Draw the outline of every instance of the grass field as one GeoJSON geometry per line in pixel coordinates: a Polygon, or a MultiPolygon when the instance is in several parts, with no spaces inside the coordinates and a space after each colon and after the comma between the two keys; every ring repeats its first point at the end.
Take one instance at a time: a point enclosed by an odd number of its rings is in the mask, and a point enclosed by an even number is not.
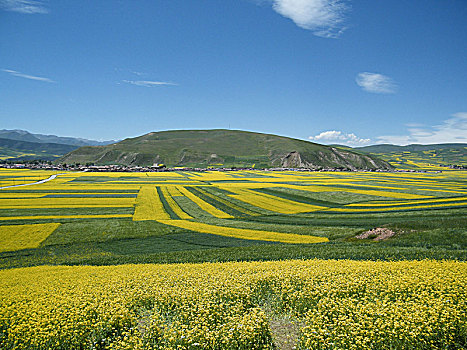
{"type": "MultiPolygon", "coordinates": [[[[465,313],[467,267],[467,172],[457,171],[420,173],[239,171],[235,172],[81,173],[68,172],[47,183],[0,189],[0,291],[5,297],[0,304],[0,349],[176,349],[244,349],[291,348],[292,344],[302,349],[461,349],[467,347],[465,313]],[[396,234],[392,237],[381,241],[355,238],[359,234],[377,227],[389,229],[396,234]],[[113,265],[105,267],[71,265],[113,265]]],[[[50,177],[50,172],[24,170],[0,170],[1,186],[28,183],[50,177]]]]}

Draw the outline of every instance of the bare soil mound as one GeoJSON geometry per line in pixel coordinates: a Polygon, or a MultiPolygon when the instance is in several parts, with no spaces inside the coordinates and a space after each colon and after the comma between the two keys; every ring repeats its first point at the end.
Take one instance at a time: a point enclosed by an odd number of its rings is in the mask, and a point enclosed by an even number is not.
{"type": "Polygon", "coordinates": [[[370,230],[363,233],[357,236],[356,237],[356,238],[361,239],[371,239],[375,241],[379,241],[387,239],[397,234],[393,231],[387,228],[376,228],[371,230],[370,230]]]}

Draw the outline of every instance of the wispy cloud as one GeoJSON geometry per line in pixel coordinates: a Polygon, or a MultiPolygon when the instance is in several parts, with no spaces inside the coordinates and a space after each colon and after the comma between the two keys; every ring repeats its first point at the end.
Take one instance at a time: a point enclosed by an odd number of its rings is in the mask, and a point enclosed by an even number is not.
{"type": "Polygon", "coordinates": [[[396,83],[389,77],[378,73],[362,72],[357,75],[356,79],[356,83],[364,90],[368,92],[382,94],[388,94],[395,93],[397,89],[396,83]]]}
{"type": "Polygon", "coordinates": [[[422,126],[418,124],[408,125],[407,134],[403,135],[386,135],[377,137],[377,143],[387,143],[403,145],[412,144],[424,144],[447,143],[467,143],[467,112],[462,112],[451,115],[451,117],[443,121],[441,124],[432,126],[422,126]]]}
{"type": "Polygon", "coordinates": [[[2,71],[9,74],[14,76],[32,80],[40,81],[50,83],[55,83],[55,81],[45,77],[41,77],[32,75],[24,74],[20,72],[12,70],[6,69],[1,69],[1,71],[2,71]]]}
{"type": "Polygon", "coordinates": [[[45,6],[42,1],[32,0],[0,0],[0,8],[8,11],[12,11],[21,13],[26,14],[45,14],[49,12],[45,6]]]}
{"type": "Polygon", "coordinates": [[[139,81],[127,80],[122,80],[122,82],[138,86],[147,87],[164,86],[168,86],[173,85],[171,86],[176,86],[177,84],[169,82],[157,81],[137,80],[139,81]]]}
{"type": "Polygon", "coordinates": [[[310,136],[309,139],[315,141],[329,144],[330,143],[337,143],[350,146],[361,146],[369,144],[371,140],[369,139],[360,138],[353,133],[344,133],[341,131],[332,130],[328,131],[325,131],[315,136],[310,136]]]}
{"type": "Polygon", "coordinates": [[[278,13],[285,17],[290,19],[299,27],[312,31],[314,35],[327,38],[336,38],[342,34],[346,28],[345,25],[346,15],[350,7],[345,0],[271,0],[273,9],[278,13]]]}

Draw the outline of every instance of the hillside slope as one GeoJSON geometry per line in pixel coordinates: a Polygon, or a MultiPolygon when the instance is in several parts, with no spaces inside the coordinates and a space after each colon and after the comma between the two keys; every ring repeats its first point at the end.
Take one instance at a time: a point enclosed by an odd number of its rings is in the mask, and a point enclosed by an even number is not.
{"type": "Polygon", "coordinates": [[[306,141],[268,134],[231,130],[219,129],[215,130],[180,130],[157,132],[152,132],[139,137],[126,139],[120,142],[105,146],[83,147],[71,152],[60,159],[61,163],[92,163],[100,165],[111,164],[117,164],[135,166],[148,166],[162,163],[170,167],[177,166],[202,167],[253,167],[259,168],[276,167],[312,168],[381,169],[391,169],[389,164],[375,157],[321,145],[306,141]]]}
{"type": "Polygon", "coordinates": [[[415,144],[404,146],[386,144],[376,145],[355,148],[352,150],[359,152],[364,152],[378,157],[387,161],[398,168],[415,169],[428,165],[448,166],[450,165],[467,166],[467,144],[459,143],[449,143],[447,144],[433,144],[425,145],[415,144]]]}

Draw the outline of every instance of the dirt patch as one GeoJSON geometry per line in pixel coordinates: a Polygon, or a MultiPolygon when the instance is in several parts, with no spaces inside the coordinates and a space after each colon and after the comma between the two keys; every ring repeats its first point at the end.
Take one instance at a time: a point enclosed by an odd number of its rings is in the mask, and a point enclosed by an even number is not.
{"type": "Polygon", "coordinates": [[[277,315],[270,317],[269,324],[273,339],[276,350],[292,350],[296,349],[299,338],[300,332],[300,328],[304,326],[300,322],[293,317],[285,315],[281,316],[277,315]]]}
{"type": "Polygon", "coordinates": [[[356,236],[357,239],[371,239],[375,241],[379,241],[387,239],[397,234],[393,231],[387,228],[376,228],[371,230],[370,230],[356,236]]]}
{"type": "Polygon", "coordinates": [[[299,319],[294,315],[289,313],[278,313],[273,311],[277,309],[274,305],[279,301],[271,299],[265,302],[261,307],[267,316],[270,329],[275,350],[293,350],[297,349],[300,336],[300,331],[305,325],[303,321],[299,319]]]}

